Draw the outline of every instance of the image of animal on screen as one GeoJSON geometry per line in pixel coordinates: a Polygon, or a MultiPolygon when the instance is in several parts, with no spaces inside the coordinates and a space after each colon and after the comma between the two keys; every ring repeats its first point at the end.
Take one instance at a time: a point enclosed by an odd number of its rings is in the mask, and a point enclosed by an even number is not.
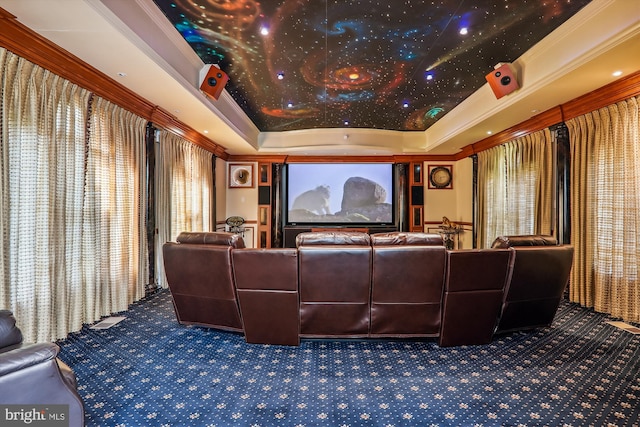
{"type": "Polygon", "coordinates": [[[336,223],[387,224],[393,222],[393,168],[391,164],[290,164],[288,170],[288,223],[336,223]]]}

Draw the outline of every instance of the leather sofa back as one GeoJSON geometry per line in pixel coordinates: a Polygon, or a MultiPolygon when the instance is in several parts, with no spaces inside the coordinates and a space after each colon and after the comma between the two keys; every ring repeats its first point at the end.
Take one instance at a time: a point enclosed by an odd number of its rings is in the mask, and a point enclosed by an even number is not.
{"type": "Polygon", "coordinates": [[[326,233],[302,233],[297,236],[299,267],[300,319],[301,337],[367,337],[369,333],[370,314],[371,266],[371,250],[369,234],[357,232],[328,232],[326,233]]]}
{"type": "Polygon", "coordinates": [[[285,345],[298,345],[300,332],[299,321],[298,276],[298,265],[297,250],[292,248],[282,249],[250,249],[232,250],[235,282],[237,290],[245,338],[248,343],[255,343],[285,345]]]}
{"type": "Polygon", "coordinates": [[[567,245],[557,246],[552,236],[502,236],[494,242],[495,249],[447,251],[440,234],[395,232],[369,235],[363,232],[326,231],[298,234],[297,249],[245,249],[242,237],[229,233],[182,233],[178,239],[181,243],[167,243],[164,247],[166,273],[178,319],[182,323],[189,323],[244,332],[248,342],[296,345],[300,338],[439,337],[441,346],[478,344],[491,341],[497,323],[499,331],[548,326],[553,320],[572,266],[573,248],[567,245]]]}
{"type": "Polygon", "coordinates": [[[373,256],[372,267],[371,324],[370,337],[423,337],[438,336],[440,328],[442,294],[444,282],[445,258],[445,249],[441,235],[436,234],[396,232],[375,234],[371,236],[373,256]]]}
{"type": "Polygon", "coordinates": [[[462,345],[477,345],[491,342],[499,314],[502,306],[504,290],[511,276],[514,260],[514,249],[480,249],[478,250],[469,250],[447,251],[447,268],[443,306],[442,326],[438,344],[443,347],[462,345]]]}
{"type": "Polygon", "coordinates": [[[234,283],[231,252],[233,248],[244,248],[244,242],[240,236],[230,233],[181,233],[178,243],[168,242],[163,247],[165,269],[168,285],[171,291],[175,309],[179,322],[185,324],[192,324],[236,331],[241,331],[242,327],[234,283]]]}
{"type": "Polygon", "coordinates": [[[573,260],[574,248],[570,245],[561,245],[557,246],[525,246],[512,248],[515,252],[515,259],[512,277],[505,292],[504,302],[497,331],[502,332],[550,326],[557,310],[568,282],[573,260]]]}

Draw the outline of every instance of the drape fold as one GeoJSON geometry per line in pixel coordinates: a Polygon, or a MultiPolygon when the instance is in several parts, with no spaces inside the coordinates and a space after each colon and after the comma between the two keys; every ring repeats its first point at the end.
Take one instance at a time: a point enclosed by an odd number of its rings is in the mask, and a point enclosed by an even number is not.
{"type": "Polygon", "coordinates": [[[158,133],[159,148],[157,152],[156,185],[156,217],[158,229],[158,237],[156,241],[156,270],[159,287],[167,288],[162,253],[162,247],[166,242],[175,240],[181,231],[210,231],[216,229],[213,220],[214,205],[213,194],[214,180],[212,162],[213,154],[170,132],[161,129],[158,133]]]}
{"type": "Polygon", "coordinates": [[[554,193],[553,180],[554,172],[553,151],[554,143],[550,130],[546,129],[521,137],[496,147],[478,153],[478,247],[489,247],[495,238],[500,235],[539,234],[551,234],[554,215],[554,193]]]}
{"type": "Polygon", "coordinates": [[[66,337],[69,332],[79,330],[84,323],[92,323],[102,316],[126,309],[129,303],[143,296],[148,274],[145,262],[144,225],[144,131],[145,121],[97,97],[76,85],[0,47],[0,86],[2,93],[0,108],[0,140],[1,144],[0,221],[3,237],[0,253],[0,307],[13,310],[26,341],[50,341],[66,337]]]}
{"type": "Polygon", "coordinates": [[[640,118],[637,96],[567,121],[569,131],[571,151],[571,240],[576,249],[571,279],[570,296],[571,301],[631,322],[640,322],[640,282],[638,275],[640,256],[640,118]]]}

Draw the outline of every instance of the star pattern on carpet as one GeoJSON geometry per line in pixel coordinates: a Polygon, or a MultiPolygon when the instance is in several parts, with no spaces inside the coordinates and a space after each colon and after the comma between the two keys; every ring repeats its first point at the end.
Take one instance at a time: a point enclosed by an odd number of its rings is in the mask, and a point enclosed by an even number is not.
{"type": "Polygon", "coordinates": [[[371,340],[303,340],[299,347],[247,344],[240,334],[177,324],[169,293],[164,291],[131,306],[126,319],[109,330],[97,331],[86,328],[61,342],[61,357],[76,372],[89,426],[128,426],[137,425],[184,426],[438,426],[461,425],[488,426],[584,426],[588,425],[637,426],[640,414],[639,337],[605,324],[606,316],[563,302],[551,328],[506,335],[488,345],[439,348],[434,340],[413,341],[371,340]]]}

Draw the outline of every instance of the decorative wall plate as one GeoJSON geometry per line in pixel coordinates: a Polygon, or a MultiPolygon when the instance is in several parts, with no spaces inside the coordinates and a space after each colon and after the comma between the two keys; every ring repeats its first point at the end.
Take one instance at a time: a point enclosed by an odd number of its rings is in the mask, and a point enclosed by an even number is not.
{"type": "Polygon", "coordinates": [[[228,184],[229,188],[251,188],[254,186],[253,179],[253,164],[229,164],[229,171],[228,184]]]}
{"type": "Polygon", "coordinates": [[[452,189],[452,165],[430,165],[429,168],[429,189],[452,189]]]}

